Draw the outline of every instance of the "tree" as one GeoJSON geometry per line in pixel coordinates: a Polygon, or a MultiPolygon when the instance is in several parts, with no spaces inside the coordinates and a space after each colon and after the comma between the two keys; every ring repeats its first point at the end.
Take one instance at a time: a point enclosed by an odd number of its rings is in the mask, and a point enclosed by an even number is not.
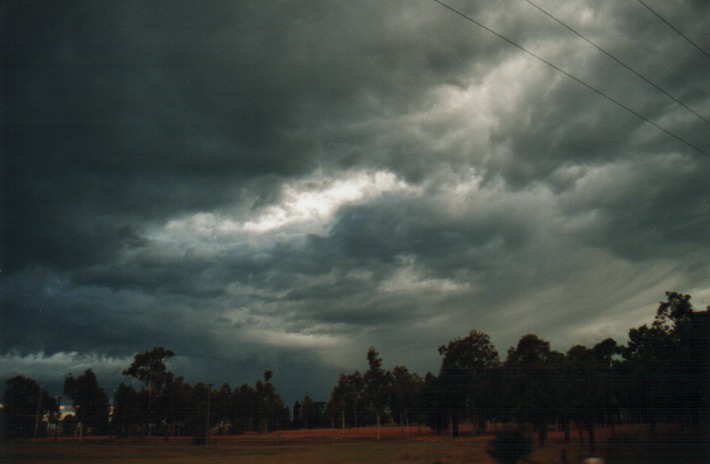
{"type": "Polygon", "coordinates": [[[390,377],[386,371],[382,368],[382,359],[374,347],[370,347],[367,354],[367,358],[369,367],[364,376],[366,388],[366,400],[368,405],[375,414],[377,429],[377,439],[381,439],[381,432],[380,430],[382,418],[387,404],[390,381],[390,377]]]}
{"type": "Polygon", "coordinates": [[[78,420],[84,429],[92,429],[102,434],[108,423],[109,402],[106,393],[100,386],[95,374],[92,369],[88,369],[80,376],[75,378],[70,374],[65,378],[64,387],[64,393],[71,399],[78,420]]]}
{"type": "Polygon", "coordinates": [[[276,391],[275,387],[270,382],[273,375],[272,371],[268,370],[264,372],[264,382],[258,381],[256,383],[255,395],[256,403],[257,416],[259,420],[260,430],[264,432],[283,428],[283,425],[288,423],[290,418],[289,408],[285,406],[281,397],[276,391]]]}
{"type": "Polygon", "coordinates": [[[535,335],[529,334],[521,337],[516,347],[509,348],[505,365],[511,389],[517,421],[530,422],[537,431],[540,444],[544,446],[547,436],[547,425],[553,418],[555,412],[559,410],[557,402],[559,395],[558,388],[561,383],[555,376],[560,374],[564,357],[559,353],[550,349],[549,343],[535,335]]]}
{"type": "Polygon", "coordinates": [[[466,337],[453,339],[446,345],[439,346],[438,351],[443,357],[442,362],[442,370],[455,365],[465,370],[482,372],[488,369],[498,367],[500,362],[498,353],[491,341],[489,335],[472,329],[466,337]]]}
{"type": "Polygon", "coordinates": [[[112,422],[114,427],[118,427],[116,432],[126,434],[130,436],[132,427],[140,422],[141,415],[139,398],[139,394],[129,384],[121,383],[117,389],[114,396],[115,401],[112,422]]]}
{"type": "Polygon", "coordinates": [[[689,295],[673,292],[666,292],[667,300],[660,302],[653,323],[649,326],[645,325],[629,330],[629,343],[621,350],[627,363],[623,366],[625,400],[629,403],[635,418],[647,422],[653,427],[659,421],[677,421],[683,423],[696,423],[708,419],[708,404],[706,392],[710,389],[710,307],[705,311],[694,311],[689,295]],[[673,396],[674,401],[666,401],[673,396]]]}
{"type": "Polygon", "coordinates": [[[45,433],[45,425],[40,420],[46,414],[58,414],[59,410],[57,400],[49,395],[35,380],[21,375],[6,380],[6,389],[2,398],[4,421],[4,434],[7,439],[24,438],[36,436],[45,433]]]}
{"type": "Polygon", "coordinates": [[[485,427],[486,420],[490,418],[494,392],[490,389],[492,372],[500,366],[499,355],[487,334],[472,329],[466,337],[451,340],[448,344],[439,346],[438,351],[443,357],[440,372],[441,381],[446,390],[447,400],[449,407],[449,419],[452,435],[457,436],[459,419],[468,411],[473,421],[477,423],[480,433],[485,427]]]}
{"type": "Polygon", "coordinates": [[[191,390],[191,399],[190,404],[191,408],[191,412],[187,428],[188,433],[194,436],[193,444],[206,445],[209,443],[209,435],[212,423],[211,410],[213,394],[212,385],[199,382],[191,390]]]}
{"type": "Polygon", "coordinates": [[[148,434],[152,435],[154,427],[164,419],[164,398],[157,399],[163,397],[167,387],[174,379],[173,373],[168,370],[165,364],[167,360],[175,355],[173,351],[160,347],[156,347],[151,350],[135,354],[131,365],[122,371],[123,375],[133,377],[144,383],[147,388],[146,394],[141,394],[145,401],[141,409],[148,428],[148,434]]]}
{"type": "Polygon", "coordinates": [[[254,423],[257,417],[257,394],[254,388],[247,384],[243,384],[242,386],[234,390],[232,397],[230,412],[231,412],[232,431],[239,433],[254,430],[254,423]]]}
{"type": "Polygon", "coordinates": [[[445,406],[444,394],[440,378],[427,371],[424,381],[424,385],[422,395],[422,400],[426,424],[437,434],[441,434],[446,428],[448,417],[448,412],[445,406]]]}
{"type": "Polygon", "coordinates": [[[149,351],[135,354],[133,361],[129,368],[123,370],[123,375],[131,376],[145,383],[150,393],[155,394],[161,391],[168,382],[173,379],[173,374],[167,368],[165,362],[176,354],[172,351],[159,346],[149,351]]]}
{"type": "Polygon", "coordinates": [[[297,400],[294,404],[292,408],[292,427],[295,429],[300,428],[304,428],[301,418],[301,409],[302,407],[300,401],[297,400]]]}
{"type": "Polygon", "coordinates": [[[366,385],[362,374],[357,370],[349,375],[345,374],[341,374],[337,383],[333,388],[327,408],[330,413],[334,424],[336,415],[340,416],[341,426],[344,430],[347,423],[354,427],[358,427],[359,421],[365,401],[365,393],[366,385]]]}
{"type": "Polygon", "coordinates": [[[440,407],[443,407],[445,419],[448,423],[449,432],[453,438],[459,436],[459,426],[461,421],[465,415],[467,399],[470,386],[469,375],[463,368],[455,364],[453,364],[441,370],[437,382],[438,391],[440,395],[439,401],[440,407]]]}
{"type": "Polygon", "coordinates": [[[612,429],[612,433],[615,433],[614,424],[619,421],[620,416],[617,390],[619,385],[618,378],[618,371],[619,357],[621,349],[616,341],[610,337],[592,347],[592,351],[596,360],[596,371],[601,387],[601,399],[600,412],[606,425],[610,425],[612,429]]]}
{"type": "Polygon", "coordinates": [[[197,415],[193,387],[184,382],[184,377],[177,377],[168,382],[164,387],[160,395],[156,400],[156,410],[160,411],[160,415],[165,422],[165,439],[167,440],[169,435],[195,434],[200,432],[195,431],[194,425],[196,413],[197,415]]]}
{"type": "MultiPolygon", "coordinates": [[[[590,452],[594,452],[596,444],[595,433],[595,425],[605,414],[605,401],[607,397],[607,374],[603,359],[598,358],[598,351],[579,345],[575,345],[567,352],[564,369],[565,388],[562,394],[562,400],[569,413],[576,423],[579,433],[580,444],[583,444],[583,429],[588,432],[589,438],[590,452]]],[[[600,347],[599,343],[596,348],[600,347]]]]}
{"type": "MultiPolygon", "coordinates": [[[[301,407],[300,414],[300,421],[303,428],[308,429],[310,427],[317,426],[318,420],[318,410],[314,401],[307,393],[304,397],[300,406],[301,407]]],[[[294,414],[295,417],[295,411],[294,414]]]]}
{"type": "Polygon", "coordinates": [[[408,427],[414,409],[421,403],[421,397],[424,386],[424,382],[418,374],[412,373],[404,366],[396,366],[391,372],[391,391],[389,407],[393,418],[398,424],[408,427]]]}
{"type": "Polygon", "coordinates": [[[229,420],[229,410],[233,393],[229,383],[225,383],[214,393],[211,406],[212,413],[211,414],[212,421],[221,424],[219,432],[224,434],[224,423],[229,420]]]}

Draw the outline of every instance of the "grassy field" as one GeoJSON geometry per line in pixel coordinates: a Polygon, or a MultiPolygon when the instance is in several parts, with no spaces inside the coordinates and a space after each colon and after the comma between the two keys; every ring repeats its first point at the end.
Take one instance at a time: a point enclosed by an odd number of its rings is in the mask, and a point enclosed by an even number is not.
{"type": "MultiPolygon", "coordinates": [[[[0,456],[0,463],[92,463],[115,464],[128,462],[134,464],[162,463],[175,464],[261,464],[400,463],[417,464],[494,463],[485,451],[489,436],[477,437],[469,435],[454,439],[434,436],[425,429],[411,428],[407,431],[394,427],[383,429],[383,440],[375,440],[375,430],[368,428],[343,431],[319,430],[213,437],[209,446],[195,446],[189,438],[173,438],[167,443],[160,438],[120,439],[87,439],[80,443],[74,439],[65,439],[55,443],[51,440],[5,446],[0,456]]],[[[613,438],[610,430],[603,429],[598,432],[598,445],[594,456],[604,457],[606,463],[668,463],[697,464],[710,462],[707,434],[696,431],[691,432],[666,429],[653,433],[643,428],[626,428],[619,430],[613,438]]],[[[543,463],[580,463],[590,455],[588,447],[580,445],[575,436],[570,443],[565,442],[561,434],[553,433],[545,447],[536,446],[526,462],[530,464],[543,463]]]]}

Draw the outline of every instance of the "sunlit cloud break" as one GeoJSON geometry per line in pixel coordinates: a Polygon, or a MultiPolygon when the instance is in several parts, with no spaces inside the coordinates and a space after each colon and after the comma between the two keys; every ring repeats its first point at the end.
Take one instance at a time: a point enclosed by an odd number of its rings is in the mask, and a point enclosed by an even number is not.
{"type": "Polygon", "coordinates": [[[308,234],[325,234],[335,215],[343,206],[371,200],[376,197],[391,192],[398,192],[416,194],[419,189],[406,183],[391,172],[383,171],[375,172],[356,172],[334,178],[317,173],[304,179],[283,184],[278,202],[257,210],[254,214],[243,217],[225,212],[199,212],[183,217],[171,219],[160,228],[149,234],[150,238],[158,242],[184,244],[203,242],[217,242],[239,237],[246,238],[287,230],[290,236],[302,237],[308,234]]]}

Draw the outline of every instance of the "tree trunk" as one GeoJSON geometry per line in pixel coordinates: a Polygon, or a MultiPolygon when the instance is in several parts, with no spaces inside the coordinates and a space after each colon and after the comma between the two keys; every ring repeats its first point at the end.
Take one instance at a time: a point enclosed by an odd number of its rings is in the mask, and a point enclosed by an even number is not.
{"type": "Polygon", "coordinates": [[[538,438],[540,446],[544,446],[546,441],[547,435],[547,424],[544,420],[538,424],[537,430],[538,434],[538,438]]]}
{"type": "Polygon", "coordinates": [[[381,432],[380,428],[381,424],[381,413],[378,411],[376,414],[377,434],[377,440],[380,440],[381,436],[381,432]]]}
{"type": "Polygon", "coordinates": [[[405,408],[405,437],[408,438],[409,438],[409,426],[408,409],[405,408]]]}
{"type": "Polygon", "coordinates": [[[592,455],[595,451],[596,444],[595,431],[594,421],[592,420],[591,419],[588,423],[588,428],[590,452],[592,455]]]}

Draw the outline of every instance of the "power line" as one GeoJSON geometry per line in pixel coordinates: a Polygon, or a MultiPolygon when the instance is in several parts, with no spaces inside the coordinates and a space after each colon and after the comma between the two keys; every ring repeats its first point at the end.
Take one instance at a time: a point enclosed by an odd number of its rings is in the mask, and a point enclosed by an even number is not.
{"type": "Polygon", "coordinates": [[[677,135],[673,133],[634,110],[598,89],[564,70],[512,40],[502,35],[465,14],[443,2],[440,0],[433,0],[437,3],[470,22],[478,26],[526,53],[573,80],[632,114],[673,138],[704,155],[710,158],[710,153],[707,152],[677,135]]]}
{"type": "Polygon", "coordinates": [[[570,31],[622,66],[640,78],[678,104],[702,120],[710,126],[710,121],[692,109],[662,88],[640,73],[624,63],[613,55],[605,50],[577,31],[573,28],[554,16],[544,9],[530,0],[525,1],[534,7],[570,31]]]}
{"type": "Polygon", "coordinates": [[[682,37],[694,47],[709,59],[710,59],[710,54],[702,49],[701,47],[696,44],[678,29],[662,16],[648,5],[641,0],[638,0],[641,4],[668,26],[672,29],[682,37]]]}

